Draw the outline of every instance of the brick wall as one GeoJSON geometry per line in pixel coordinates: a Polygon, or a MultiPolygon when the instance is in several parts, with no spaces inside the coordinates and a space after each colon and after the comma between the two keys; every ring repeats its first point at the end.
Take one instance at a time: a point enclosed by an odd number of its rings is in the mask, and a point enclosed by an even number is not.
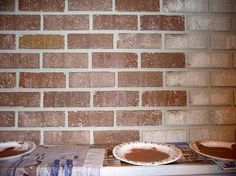
{"type": "Polygon", "coordinates": [[[58,144],[119,143],[132,140],[169,142],[176,141],[191,141],[203,139],[234,141],[236,132],[236,50],[236,0],[50,0],[0,0],[0,134],[0,141],[11,140],[32,140],[39,144],[58,144]]]}

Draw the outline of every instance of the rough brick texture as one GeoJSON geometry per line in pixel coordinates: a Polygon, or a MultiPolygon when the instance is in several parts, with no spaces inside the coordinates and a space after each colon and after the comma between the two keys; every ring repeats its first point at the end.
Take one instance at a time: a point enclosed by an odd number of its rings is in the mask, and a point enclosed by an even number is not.
{"type": "Polygon", "coordinates": [[[99,91],[94,94],[94,106],[100,107],[114,107],[137,106],[139,101],[138,99],[139,95],[138,92],[132,91],[99,91]]]}
{"type": "Polygon", "coordinates": [[[137,54],[133,53],[93,53],[92,60],[92,64],[94,68],[136,68],[138,64],[137,61],[138,57],[137,54]]]}
{"type": "Polygon", "coordinates": [[[184,53],[142,53],[141,56],[141,66],[144,68],[184,68],[185,66],[185,57],[184,53]]]}
{"type": "Polygon", "coordinates": [[[16,85],[16,74],[14,73],[0,73],[0,88],[14,88],[16,85]]]}
{"type": "Polygon", "coordinates": [[[0,53],[0,68],[7,68],[24,69],[39,68],[39,54],[23,53],[11,53],[13,54],[7,53],[0,53]]]}
{"type": "Polygon", "coordinates": [[[36,112],[19,112],[18,117],[18,126],[21,127],[63,127],[65,123],[65,117],[64,112],[46,111],[40,111],[36,112]]]}
{"type": "Polygon", "coordinates": [[[114,87],[115,81],[115,74],[111,72],[89,72],[83,73],[85,72],[82,72],[78,73],[70,73],[69,78],[70,83],[70,87],[114,87]]]}
{"type": "Polygon", "coordinates": [[[15,41],[16,39],[15,35],[11,34],[0,34],[0,49],[15,49],[16,47],[15,41]]]}
{"type": "Polygon", "coordinates": [[[65,87],[65,74],[63,73],[30,73],[22,72],[24,73],[20,73],[20,81],[19,86],[25,88],[60,88],[65,87]]]}
{"type": "Polygon", "coordinates": [[[93,136],[94,134],[94,143],[97,144],[118,144],[131,141],[138,141],[139,139],[139,132],[137,131],[119,130],[121,131],[113,130],[114,131],[108,130],[110,131],[94,131],[93,136]]]}
{"type": "Polygon", "coordinates": [[[44,107],[88,107],[90,99],[89,92],[45,92],[44,95],[44,107]]]}
{"type": "Polygon", "coordinates": [[[0,15],[0,30],[39,30],[40,28],[40,16],[38,15],[0,15]]]}
{"type": "Polygon", "coordinates": [[[19,45],[20,48],[31,49],[63,49],[64,47],[64,37],[61,35],[21,35],[19,39],[20,44],[19,45]]]}
{"type": "Polygon", "coordinates": [[[141,110],[137,111],[117,111],[116,124],[118,126],[156,126],[161,124],[162,120],[162,115],[161,111],[153,110],[141,110]]]}
{"type": "Polygon", "coordinates": [[[71,127],[100,127],[105,126],[103,127],[109,126],[113,126],[114,124],[114,117],[113,119],[114,113],[111,111],[81,111],[79,112],[69,112],[68,117],[68,125],[71,127]]]}
{"type": "Polygon", "coordinates": [[[166,16],[160,15],[162,16],[150,15],[144,15],[146,16],[141,16],[141,29],[144,30],[178,30],[183,31],[185,27],[184,26],[184,17],[182,16],[166,16]]]}
{"type": "Polygon", "coordinates": [[[2,111],[4,112],[0,112],[0,127],[12,127],[14,126],[15,114],[14,112],[10,111],[2,111]]]}
{"type": "Polygon", "coordinates": [[[119,72],[118,75],[118,79],[119,85],[117,86],[122,87],[158,87],[162,86],[163,82],[162,73],[158,72],[119,72]]]}
{"type": "Polygon", "coordinates": [[[147,91],[142,94],[142,102],[143,106],[185,106],[187,103],[187,96],[186,91],[147,91]]]}
{"type": "Polygon", "coordinates": [[[236,0],[0,0],[0,140],[32,140],[38,144],[59,145],[94,144],[117,144],[130,141],[179,142],[191,142],[197,140],[230,140],[235,141],[236,137],[236,30],[236,0]]]}
{"type": "Polygon", "coordinates": [[[19,10],[22,11],[35,11],[52,12],[63,12],[65,7],[65,5],[64,0],[49,0],[51,1],[45,0],[39,0],[41,1],[35,0],[19,0],[19,10]]]}
{"type": "Polygon", "coordinates": [[[43,56],[43,67],[48,68],[87,68],[88,66],[88,58],[87,54],[83,53],[45,53],[43,56]]]}

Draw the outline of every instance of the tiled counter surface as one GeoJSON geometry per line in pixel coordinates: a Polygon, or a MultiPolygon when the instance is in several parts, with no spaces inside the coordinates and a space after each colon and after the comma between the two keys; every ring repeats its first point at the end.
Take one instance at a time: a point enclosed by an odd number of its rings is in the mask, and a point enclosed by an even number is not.
{"type": "Polygon", "coordinates": [[[180,147],[183,152],[183,157],[179,160],[171,164],[156,166],[134,166],[120,161],[113,157],[112,152],[113,146],[92,146],[38,146],[34,152],[17,160],[6,163],[4,162],[0,162],[0,171],[1,176],[8,175],[15,175],[20,176],[35,175],[46,176],[44,175],[55,176],[60,175],[71,176],[69,175],[76,176],[146,176],[169,175],[232,175],[236,175],[236,170],[224,170],[212,161],[198,155],[189,149],[188,145],[185,143],[178,143],[178,147],[180,147]]]}

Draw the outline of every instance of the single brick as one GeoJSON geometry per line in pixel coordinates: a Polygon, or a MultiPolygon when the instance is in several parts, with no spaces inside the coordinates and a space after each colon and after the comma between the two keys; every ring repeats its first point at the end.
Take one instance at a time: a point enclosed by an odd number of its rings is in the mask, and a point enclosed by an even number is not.
{"type": "Polygon", "coordinates": [[[209,11],[212,12],[220,12],[225,13],[230,12],[235,13],[236,9],[236,4],[235,0],[209,0],[209,11]]]}
{"type": "Polygon", "coordinates": [[[48,16],[44,16],[44,30],[84,30],[89,29],[89,16],[87,15],[46,15],[48,16]]]}
{"type": "Polygon", "coordinates": [[[94,0],[69,0],[68,3],[68,7],[70,11],[111,11],[112,9],[112,0],[98,0],[100,1],[94,0]]]}
{"type": "Polygon", "coordinates": [[[63,49],[64,47],[64,36],[62,35],[43,35],[37,34],[39,35],[23,35],[19,37],[19,48],[32,49],[63,49]]]}
{"type": "Polygon", "coordinates": [[[138,58],[137,54],[133,53],[114,53],[108,52],[110,53],[105,52],[103,53],[93,53],[92,56],[92,62],[93,68],[136,68],[138,67],[138,63],[137,62],[138,58]]]}
{"type": "Polygon", "coordinates": [[[230,53],[219,53],[213,52],[211,53],[188,53],[188,67],[191,68],[230,68],[232,63],[231,62],[232,58],[232,54],[230,53]]]}
{"type": "Polygon", "coordinates": [[[85,144],[89,144],[90,138],[89,131],[45,131],[44,134],[44,144],[47,145],[76,145],[85,144]]]}
{"type": "Polygon", "coordinates": [[[161,48],[161,35],[159,34],[153,34],[135,33],[122,33],[124,34],[119,34],[119,39],[117,43],[117,47],[119,48],[130,49],[156,49],[161,48]]]}
{"type": "Polygon", "coordinates": [[[14,34],[0,34],[0,49],[15,49],[16,47],[16,42],[15,44],[16,38],[14,34]]]}
{"type": "Polygon", "coordinates": [[[65,116],[64,112],[54,111],[37,111],[31,112],[25,111],[27,112],[19,112],[18,117],[18,126],[21,127],[61,127],[65,126],[65,116]]]}
{"type": "Polygon", "coordinates": [[[145,131],[142,133],[143,139],[143,141],[152,142],[184,142],[188,142],[189,139],[188,130],[182,129],[171,129],[167,130],[159,130],[145,131]]]}
{"type": "Polygon", "coordinates": [[[114,112],[112,111],[81,111],[77,112],[69,112],[68,115],[68,126],[71,127],[104,127],[113,126],[114,124],[114,112]]]}
{"type": "Polygon", "coordinates": [[[235,139],[235,128],[227,127],[210,127],[208,128],[191,128],[190,131],[190,141],[197,141],[202,140],[207,141],[205,140],[218,141],[234,141],[235,139]]]}
{"type": "Polygon", "coordinates": [[[66,86],[66,77],[64,73],[40,73],[26,72],[22,72],[24,73],[20,73],[20,78],[19,86],[23,88],[62,88],[66,86]]]}
{"type": "Polygon", "coordinates": [[[203,15],[199,16],[191,16],[187,17],[187,29],[191,31],[195,31],[194,30],[198,31],[203,30],[208,31],[206,30],[217,31],[229,31],[231,28],[231,20],[229,17],[219,16],[210,16],[203,15]]]}
{"type": "Polygon", "coordinates": [[[141,56],[141,67],[144,68],[184,68],[185,66],[185,54],[183,53],[142,53],[141,56]]]}
{"type": "Polygon", "coordinates": [[[165,80],[166,86],[171,86],[169,87],[178,86],[191,86],[195,87],[200,86],[208,86],[210,81],[210,76],[208,72],[204,72],[200,71],[201,72],[191,71],[186,72],[182,71],[173,71],[171,72],[166,72],[165,76],[165,80]]]}
{"type": "Polygon", "coordinates": [[[185,22],[184,16],[174,16],[156,15],[145,15],[140,17],[141,25],[141,30],[173,30],[178,31],[176,30],[183,31],[185,28],[185,22]]]}
{"type": "Polygon", "coordinates": [[[0,105],[1,106],[8,106],[12,107],[16,106],[29,107],[39,107],[40,101],[40,93],[34,92],[1,92],[0,95],[0,100],[1,98],[0,105]]]}
{"type": "Polygon", "coordinates": [[[114,87],[115,83],[115,73],[109,72],[75,72],[69,74],[69,83],[70,87],[80,87],[84,88],[89,87],[114,87]]]}
{"type": "Polygon", "coordinates": [[[15,131],[0,131],[0,142],[11,141],[31,141],[37,144],[37,145],[40,144],[40,131],[17,131],[13,130],[15,131]]]}
{"type": "Polygon", "coordinates": [[[88,54],[84,53],[44,53],[43,56],[43,67],[46,68],[88,68],[88,54]]]}
{"type": "Polygon", "coordinates": [[[224,34],[212,34],[210,39],[211,45],[211,49],[236,49],[236,35],[224,34]]]}
{"type": "Polygon", "coordinates": [[[180,49],[185,49],[183,48],[190,49],[203,49],[208,48],[208,39],[207,34],[166,34],[165,37],[165,48],[170,49],[175,49],[173,48],[180,49]]]}
{"type": "Polygon", "coordinates": [[[118,86],[121,87],[161,87],[163,84],[163,76],[162,72],[119,72],[118,75],[118,86]]]}
{"type": "Polygon", "coordinates": [[[229,125],[236,124],[236,109],[234,108],[223,108],[225,109],[202,110],[204,109],[198,110],[170,110],[165,112],[165,125],[218,125],[227,124],[229,125]]]}
{"type": "Polygon", "coordinates": [[[68,48],[73,49],[79,48],[80,49],[91,49],[102,48],[104,49],[109,48],[113,48],[113,35],[111,34],[69,34],[68,37],[68,48]]]}
{"type": "Polygon", "coordinates": [[[162,122],[162,115],[161,111],[155,110],[137,110],[133,111],[117,111],[116,124],[118,126],[156,126],[161,124],[162,122]]]}
{"type": "Polygon", "coordinates": [[[16,74],[14,73],[8,73],[4,72],[6,73],[0,73],[0,88],[14,88],[16,85],[16,74]]]}
{"type": "Polygon", "coordinates": [[[137,16],[131,15],[97,15],[93,16],[93,29],[96,30],[136,30],[137,28],[137,16]]]}
{"type": "Polygon", "coordinates": [[[212,71],[211,74],[211,86],[236,86],[236,71],[232,71],[228,70],[230,71],[212,71]]]}
{"type": "Polygon", "coordinates": [[[0,68],[7,68],[24,69],[39,68],[39,54],[29,53],[0,53],[0,68]]]}
{"type": "Polygon", "coordinates": [[[203,105],[231,105],[233,102],[233,94],[232,90],[226,89],[222,90],[212,89],[208,89],[206,90],[193,90],[189,91],[189,104],[192,105],[198,105],[196,106],[203,105]]]}
{"type": "Polygon", "coordinates": [[[133,11],[131,12],[138,11],[155,12],[159,12],[160,9],[159,0],[128,0],[130,1],[124,0],[116,0],[115,4],[116,6],[116,10],[119,11],[133,11]]]}
{"type": "Polygon", "coordinates": [[[39,30],[40,28],[40,16],[38,15],[0,15],[0,30],[39,30]]]}
{"type": "Polygon", "coordinates": [[[0,3],[0,11],[14,11],[15,9],[15,0],[1,0],[0,3]]]}
{"type": "Polygon", "coordinates": [[[0,127],[14,127],[15,113],[11,111],[4,111],[0,112],[0,127]]]}
{"type": "Polygon", "coordinates": [[[94,102],[93,102],[95,107],[122,107],[137,106],[139,101],[139,93],[135,91],[97,91],[99,92],[95,92],[94,97],[94,102]]]}
{"type": "Polygon", "coordinates": [[[167,90],[163,91],[147,91],[142,94],[142,105],[145,106],[186,106],[187,102],[187,95],[186,91],[170,91],[167,90]]]}
{"type": "Polygon", "coordinates": [[[90,96],[89,92],[67,92],[63,91],[65,92],[44,92],[44,107],[89,107],[90,96]]]}
{"type": "Polygon", "coordinates": [[[65,5],[64,0],[49,0],[51,1],[45,0],[19,0],[19,10],[22,11],[35,11],[52,12],[63,12],[65,7],[65,5]]]}
{"type": "Polygon", "coordinates": [[[207,12],[208,10],[208,1],[204,0],[164,0],[163,3],[163,8],[164,12],[207,12]]]}
{"type": "Polygon", "coordinates": [[[135,130],[109,130],[107,131],[94,131],[93,134],[94,140],[94,144],[118,144],[126,142],[135,141],[139,141],[140,139],[139,135],[139,131],[135,130]]]}

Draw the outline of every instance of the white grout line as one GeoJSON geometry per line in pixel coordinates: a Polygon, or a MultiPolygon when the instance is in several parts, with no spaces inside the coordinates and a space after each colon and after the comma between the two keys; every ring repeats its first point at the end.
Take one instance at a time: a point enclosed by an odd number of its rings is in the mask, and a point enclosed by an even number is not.
{"type": "Polygon", "coordinates": [[[15,118],[14,127],[18,127],[19,118],[18,113],[18,111],[13,112],[15,113],[15,118]]]}

